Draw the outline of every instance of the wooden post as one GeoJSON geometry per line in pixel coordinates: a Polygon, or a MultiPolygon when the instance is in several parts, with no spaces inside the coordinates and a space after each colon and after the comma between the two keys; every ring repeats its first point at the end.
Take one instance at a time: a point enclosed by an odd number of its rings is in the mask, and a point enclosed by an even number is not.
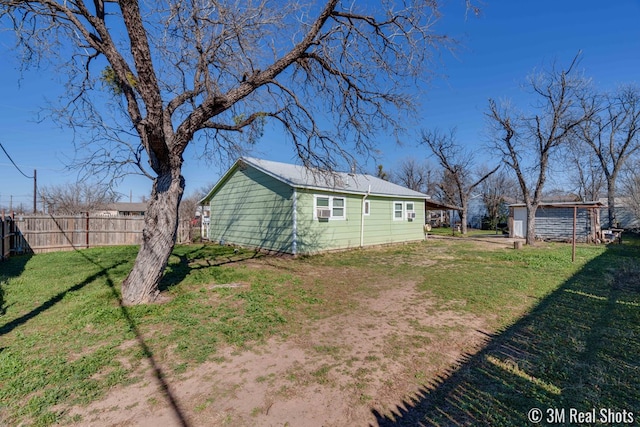
{"type": "Polygon", "coordinates": [[[572,262],[575,262],[576,244],[576,237],[577,217],[577,206],[574,206],[573,219],[573,229],[572,250],[572,262]]]}
{"type": "Polygon", "coordinates": [[[0,248],[1,252],[0,253],[0,261],[4,260],[5,250],[5,229],[6,225],[5,218],[5,212],[3,208],[2,212],[2,216],[0,219],[0,240],[1,238],[0,248]]]}
{"type": "Polygon", "coordinates": [[[87,210],[86,215],[86,248],[89,248],[89,213],[87,210]]]}
{"type": "Polygon", "coordinates": [[[10,237],[9,238],[9,256],[11,256],[11,251],[15,251],[15,236],[16,232],[15,219],[15,211],[12,211],[11,215],[10,216],[11,220],[10,224],[9,233],[10,237]]]}

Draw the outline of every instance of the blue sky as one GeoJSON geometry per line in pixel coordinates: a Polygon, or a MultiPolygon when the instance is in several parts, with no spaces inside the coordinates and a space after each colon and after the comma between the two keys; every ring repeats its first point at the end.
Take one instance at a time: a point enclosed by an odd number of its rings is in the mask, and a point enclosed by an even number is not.
{"type": "MultiPolygon", "coordinates": [[[[427,152],[416,144],[420,129],[437,127],[444,130],[456,127],[459,142],[471,148],[480,148],[485,141],[486,122],[484,116],[489,98],[508,99],[523,109],[528,105],[529,99],[521,87],[527,75],[555,60],[566,65],[581,49],[582,59],[580,66],[600,90],[612,89],[623,83],[640,82],[640,0],[597,1],[593,0],[484,1],[480,17],[465,16],[463,0],[453,0],[445,3],[443,16],[435,29],[458,39],[461,45],[454,55],[442,51],[436,70],[437,76],[428,87],[420,108],[420,122],[412,125],[401,146],[396,145],[392,137],[381,134],[377,147],[380,151],[378,162],[391,171],[403,158],[425,159],[427,152]]],[[[38,121],[38,111],[49,100],[54,101],[62,89],[60,82],[51,78],[51,70],[39,70],[20,75],[16,54],[7,48],[13,44],[10,32],[0,32],[0,50],[3,60],[0,70],[1,93],[0,102],[0,141],[27,176],[37,169],[39,185],[63,184],[76,181],[76,173],[65,171],[64,164],[74,155],[71,132],[60,129],[48,120],[38,121]]],[[[0,151],[0,206],[8,207],[11,197],[15,206],[20,203],[31,206],[33,182],[20,174],[0,151]]],[[[191,150],[185,154],[184,174],[187,182],[186,195],[217,180],[222,171],[220,166],[198,159],[191,150]]],[[[268,131],[256,146],[255,156],[277,161],[293,162],[292,151],[278,134],[268,131]]],[[[135,202],[150,192],[151,182],[144,178],[132,178],[124,181],[118,188],[127,202],[131,193],[135,202]]],[[[376,165],[371,161],[364,168],[373,171],[376,165]]]]}

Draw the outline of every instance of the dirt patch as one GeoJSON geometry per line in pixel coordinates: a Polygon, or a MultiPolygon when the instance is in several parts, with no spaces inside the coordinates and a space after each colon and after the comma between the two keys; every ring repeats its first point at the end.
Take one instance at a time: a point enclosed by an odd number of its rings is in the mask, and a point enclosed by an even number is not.
{"type": "MultiPolygon", "coordinates": [[[[328,310],[321,319],[300,319],[299,332],[284,338],[273,338],[246,351],[230,347],[217,351],[216,361],[208,361],[180,374],[171,374],[158,378],[158,373],[149,362],[142,366],[143,380],[130,386],[114,388],[105,398],[86,407],[74,407],[67,414],[81,418],[77,425],[108,426],[308,426],[361,426],[378,425],[372,409],[384,414],[390,414],[418,393],[448,375],[465,357],[481,348],[488,334],[482,332],[486,326],[483,320],[442,305],[417,290],[416,282],[372,275],[367,278],[367,291],[340,286],[334,289],[329,286],[325,292],[343,292],[338,296],[344,306],[334,311],[328,310]]],[[[302,281],[310,286],[316,281],[333,275],[339,283],[352,283],[363,270],[346,268],[316,268],[311,265],[304,271],[302,281]]],[[[286,267],[284,260],[272,259],[268,261],[251,260],[251,266],[280,269],[286,267]]],[[[168,366],[158,366],[162,373],[172,372],[168,366]]]]}

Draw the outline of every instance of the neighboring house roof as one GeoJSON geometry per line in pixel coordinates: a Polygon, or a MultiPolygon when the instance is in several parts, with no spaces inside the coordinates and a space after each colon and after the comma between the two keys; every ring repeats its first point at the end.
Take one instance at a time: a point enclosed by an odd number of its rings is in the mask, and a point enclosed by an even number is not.
{"type": "MultiPolygon", "coordinates": [[[[586,201],[584,202],[543,202],[538,205],[538,207],[566,208],[578,207],[579,208],[594,208],[606,206],[602,202],[598,201],[586,201]]],[[[516,203],[508,205],[510,207],[526,207],[526,204],[522,203],[516,203]]]]}
{"type": "Polygon", "coordinates": [[[147,208],[147,204],[138,202],[131,203],[127,202],[118,202],[107,205],[105,210],[115,210],[119,212],[145,212],[147,208]]]}
{"type": "Polygon", "coordinates": [[[248,157],[244,157],[237,160],[229,170],[218,182],[201,202],[206,202],[224,182],[228,176],[238,168],[246,164],[270,176],[295,188],[318,190],[345,193],[366,194],[389,197],[403,197],[429,199],[428,195],[412,190],[367,174],[358,174],[339,172],[331,172],[308,168],[303,166],[265,160],[248,157]]]}

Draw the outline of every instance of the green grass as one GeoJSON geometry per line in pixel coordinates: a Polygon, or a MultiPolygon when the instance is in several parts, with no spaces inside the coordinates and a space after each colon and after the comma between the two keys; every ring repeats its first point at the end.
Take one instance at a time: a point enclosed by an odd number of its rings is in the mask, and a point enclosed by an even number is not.
{"type": "MultiPolygon", "coordinates": [[[[143,360],[150,359],[171,370],[155,373],[165,378],[183,375],[193,365],[216,359],[220,346],[251,347],[275,335],[290,337],[319,319],[357,309],[361,298],[376,295],[380,288],[370,285],[381,280],[413,282],[425,300],[435,301],[434,310],[448,310],[481,318],[496,332],[486,350],[468,360],[464,367],[434,390],[425,390],[424,404],[404,405],[412,408],[398,418],[409,420],[422,419],[445,424],[448,416],[462,424],[523,425],[528,407],[609,405],[640,410],[640,330],[640,240],[628,237],[623,245],[578,247],[576,263],[571,263],[570,245],[546,244],[517,251],[512,249],[483,250],[467,239],[441,240],[293,259],[264,258],[255,253],[211,245],[177,246],[171,258],[161,287],[171,298],[164,304],[127,307],[119,305],[119,286],[133,264],[137,247],[117,247],[16,257],[0,265],[0,278],[5,312],[0,318],[0,424],[49,425],[68,421],[67,407],[97,400],[112,387],[141,380],[143,360]],[[310,270],[318,272],[316,279],[310,279],[310,270]]],[[[419,349],[429,348],[429,341],[421,341],[422,326],[410,323],[411,329],[397,341],[406,347],[386,356],[400,359],[419,349]]],[[[311,349],[318,355],[330,357],[338,367],[346,356],[341,347],[320,344],[311,349]]],[[[310,375],[319,384],[329,383],[333,365],[324,364],[310,375]]],[[[425,382],[421,369],[416,371],[416,381],[425,382]]],[[[385,364],[378,356],[367,363],[385,364]]],[[[431,331],[435,335],[451,331],[431,331]]]]}

